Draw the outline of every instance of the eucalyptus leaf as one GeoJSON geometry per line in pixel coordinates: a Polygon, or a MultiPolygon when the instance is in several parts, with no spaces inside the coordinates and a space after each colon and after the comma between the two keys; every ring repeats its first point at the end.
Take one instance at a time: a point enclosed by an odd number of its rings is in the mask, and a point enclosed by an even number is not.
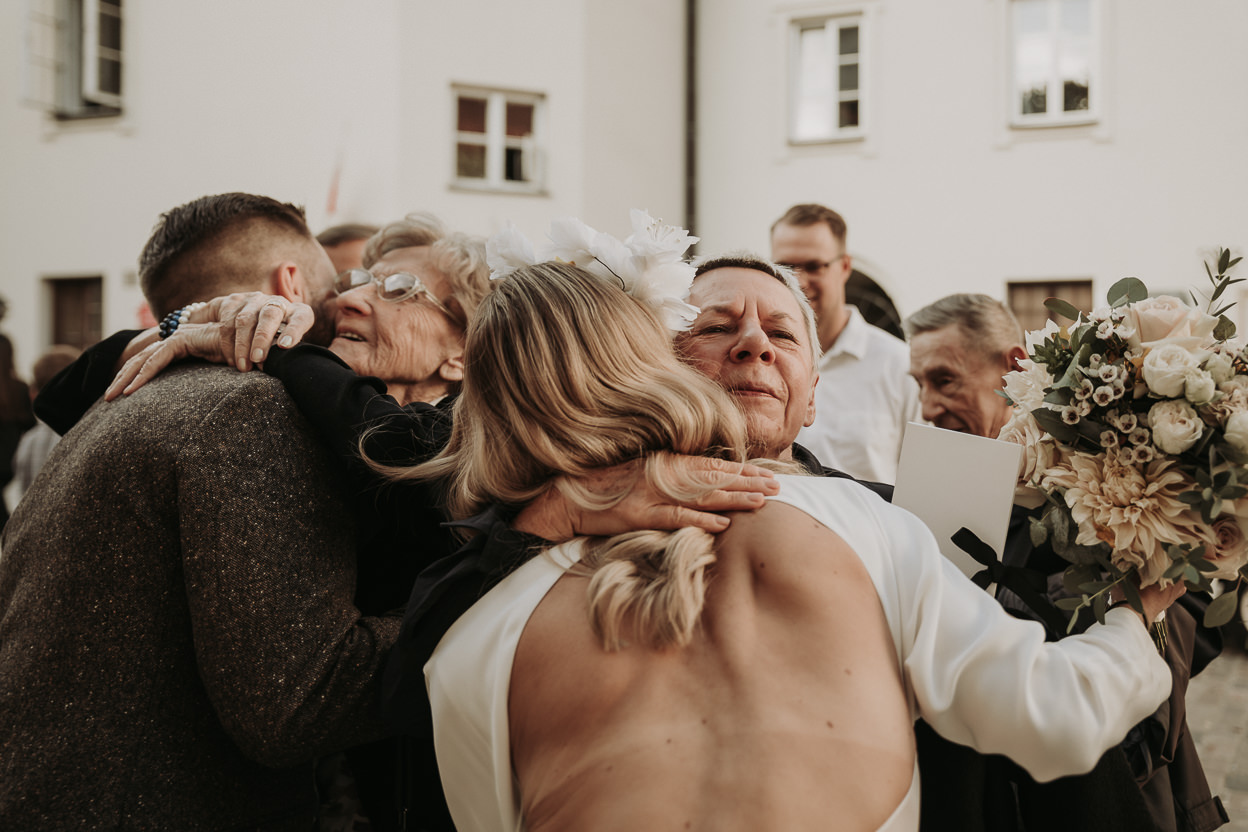
{"type": "Polygon", "coordinates": [[[1098,623],[1105,624],[1105,617],[1109,601],[1109,596],[1103,593],[1094,596],[1092,606],[1094,615],[1098,623]]]}
{"type": "Polygon", "coordinates": [[[1111,307],[1116,308],[1125,304],[1145,300],[1149,294],[1145,284],[1136,278],[1128,277],[1118,281],[1111,287],[1107,295],[1107,299],[1111,307]]]}
{"type": "Polygon", "coordinates": [[[1042,429],[1046,431],[1060,442],[1071,444],[1078,438],[1080,432],[1074,427],[1065,423],[1057,412],[1046,408],[1037,408],[1032,411],[1033,416],[1042,429]]]}
{"type": "Polygon", "coordinates": [[[1125,580],[1120,583],[1127,601],[1133,609],[1142,614],[1144,613],[1142,599],[1138,589],[1132,580],[1125,580]]]}
{"type": "Polygon", "coordinates": [[[1238,609],[1238,590],[1232,590],[1224,593],[1212,601],[1206,609],[1203,621],[1204,627],[1219,627],[1230,622],[1238,609]]]}
{"type": "Polygon", "coordinates": [[[1191,564],[1199,571],[1205,573],[1210,573],[1218,571],[1219,567],[1218,566],[1203,558],[1196,558],[1191,560],[1191,564]]]}
{"type": "Polygon", "coordinates": [[[1079,586],[1097,579],[1100,571],[1089,565],[1070,565],[1063,573],[1063,585],[1068,592],[1075,593],[1079,591],[1079,586]]]}
{"type": "Polygon", "coordinates": [[[1029,535],[1032,546],[1036,549],[1048,541],[1049,531],[1041,519],[1032,516],[1029,520],[1029,535]]]}
{"type": "Polygon", "coordinates": [[[1230,263],[1230,251],[1227,249],[1221,249],[1219,254],[1218,263],[1218,270],[1220,274],[1225,274],[1229,267],[1230,263]]]}
{"type": "Polygon", "coordinates": [[[1183,573],[1186,565],[1184,561],[1180,560],[1172,563],[1165,571],[1162,577],[1172,580],[1178,579],[1183,573]]]}
{"type": "Polygon", "coordinates": [[[1221,314],[1217,325],[1215,326],[1213,334],[1216,339],[1220,341],[1225,341],[1234,337],[1237,331],[1237,326],[1232,320],[1221,314]]]}
{"type": "Polygon", "coordinates": [[[1086,602],[1087,598],[1079,598],[1069,597],[1059,599],[1055,601],[1055,605],[1060,609],[1071,611],[1081,608],[1086,602]]]}
{"type": "Polygon", "coordinates": [[[1072,320],[1078,320],[1081,314],[1080,310],[1067,301],[1057,298],[1049,298],[1044,301],[1044,306],[1051,311],[1057,314],[1072,320]]]}
{"type": "Polygon", "coordinates": [[[1051,390],[1044,396],[1043,401],[1050,404],[1056,404],[1064,406],[1069,404],[1074,397],[1074,391],[1070,388],[1056,388],[1051,390]]]}

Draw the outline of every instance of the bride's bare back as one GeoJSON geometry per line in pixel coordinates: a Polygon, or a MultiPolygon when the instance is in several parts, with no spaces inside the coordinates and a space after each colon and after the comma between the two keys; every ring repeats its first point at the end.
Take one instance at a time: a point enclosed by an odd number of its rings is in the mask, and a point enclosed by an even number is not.
{"type": "Polygon", "coordinates": [[[637,646],[607,654],[592,637],[588,619],[585,578],[566,575],[557,582],[530,618],[515,654],[509,703],[512,756],[528,830],[876,830],[905,797],[915,764],[912,725],[890,635],[875,590],[862,563],[841,538],[796,508],[773,502],[754,514],[734,516],[731,528],[720,536],[701,628],[687,648],[652,651],[637,646]]]}

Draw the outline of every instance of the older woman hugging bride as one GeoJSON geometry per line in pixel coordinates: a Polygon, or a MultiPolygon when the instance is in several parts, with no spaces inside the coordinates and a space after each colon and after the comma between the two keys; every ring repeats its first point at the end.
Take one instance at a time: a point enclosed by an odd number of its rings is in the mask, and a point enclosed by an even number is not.
{"type": "MultiPolygon", "coordinates": [[[[697,829],[917,829],[918,793],[912,722],[920,715],[943,735],[984,752],[1007,754],[1041,780],[1084,771],[1167,695],[1171,679],[1137,612],[1120,607],[1082,636],[1045,644],[1041,627],[1011,617],[943,560],[923,524],[851,481],[780,474],[781,493],[716,536],[694,529],[587,538],[537,550],[452,625],[425,666],[440,767],[455,824],[462,830],[697,829]]],[[[451,514],[467,518],[495,504],[521,508],[554,488],[589,510],[603,504],[603,495],[580,492],[566,476],[640,459],[639,477],[664,493],[689,498],[701,487],[669,464],[669,454],[703,454],[744,463],[747,445],[745,420],[727,393],[676,358],[671,343],[672,299],[598,261],[596,274],[566,262],[523,265],[497,281],[467,333],[465,377],[449,446],[430,463],[389,473],[400,478],[448,478],[451,514]]],[[[1145,614],[1152,618],[1183,592],[1144,590],[1145,614]]]]}

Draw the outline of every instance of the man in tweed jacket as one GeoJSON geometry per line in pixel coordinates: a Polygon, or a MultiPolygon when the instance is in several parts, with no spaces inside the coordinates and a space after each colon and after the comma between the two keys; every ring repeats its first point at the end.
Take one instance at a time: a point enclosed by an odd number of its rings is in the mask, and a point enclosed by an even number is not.
{"type": "MultiPolygon", "coordinates": [[[[330,460],[277,381],[260,374],[192,363],[168,373],[133,395],[95,406],[61,442],[5,530],[0,556],[0,829],[309,829],[315,812],[311,758],[381,734],[370,713],[380,667],[398,629],[397,618],[363,618],[352,604],[356,573],[353,523],[345,500],[333,485],[330,460]]],[[[315,303],[328,288],[333,270],[296,208],[259,197],[230,194],[198,200],[164,215],[140,262],[146,295],[159,314],[228,291],[255,289],[315,303]]]]}

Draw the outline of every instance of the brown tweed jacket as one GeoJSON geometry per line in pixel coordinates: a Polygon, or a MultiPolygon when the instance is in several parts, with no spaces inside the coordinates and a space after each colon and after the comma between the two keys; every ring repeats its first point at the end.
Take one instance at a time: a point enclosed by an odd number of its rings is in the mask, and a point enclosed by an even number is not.
{"type": "Polygon", "coordinates": [[[397,618],[362,618],[352,604],[355,576],[354,527],[345,501],[332,484],[330,461],[276,379],[193,363],[167,374],[129,398],[96,405],[59,445],[6,527],[0,550],[0,828],[7,830],[113,829],[144,830],[309,829],[315,805],[310,759],[382,733],[371,712],[382,662],[398,631],[397,618]]]}

